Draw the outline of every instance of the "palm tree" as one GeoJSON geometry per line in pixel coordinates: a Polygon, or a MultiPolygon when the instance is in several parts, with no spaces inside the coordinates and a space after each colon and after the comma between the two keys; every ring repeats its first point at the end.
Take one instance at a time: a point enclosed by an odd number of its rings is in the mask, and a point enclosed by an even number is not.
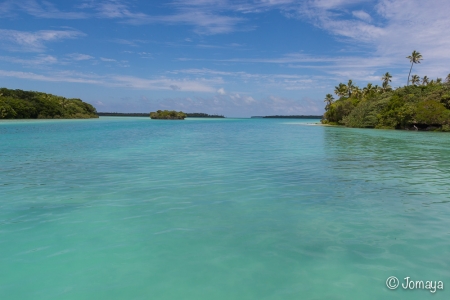
{"type": "Polygon", "coordinates": [[[385,81],[385,82],[382,83],[382,92],[384,92],[391,91],[392,89],[392,87],[388,84],[389,83],[385,81]]]}
{"type": "Polygon", "coordinates": [[[334,91],[336,95],[339,95],[337,96],[342,97],[346,95],[347,93],[347,86],[345,84],[341,83],[337,86],[336,86],[334,91]]]}
{"type": "Polygon", "coordinates": [[[324,101],[325,102],[327,103],[325,109],[326,110],[328,110],[329,106],[330,107],[334,100],[334,98],[331,94],[327,94],[324,101]]]}
{"type": "Polygon", "coordinates": [[[418,52],[414,50],[410,56],[406,57],[407,58],[410,60],[411,64],[411,66],[408,77],[408,81],[407,85],[409,85],[410,80],[410,76],[413,65],[414,64],[421,63],[419,62],[423,59],[421,54],[418,52]]]}
{"type": "Polygon", "coordinates": [[[392,75],[391,76],[389,72],[386,72],[381,78],[383,82],[382,83],[382,91],[384,92],[388,91],[392,89],[390,85],[389,84],[392,80],[391,81],[392,75]]]}
{"type": "Polygon", "coordinates": [[[437,78],[436,81],[436,83],[441,83],[442,82],[442,78],[437,78]]]}
{"type": "Polygon", "coordinates": [[[352,82],[352,80],[349,80],[347,86],[347,92],[349,97],[353,96],[352,95],[353,90],[355,87],[352,82]]]}
{"type": "Polygon", "coordinates": [[[448,74],[445,81],[446,83],[450,83],[450,74],[448,74]]]}
{"type": "Polygon", "coordinates": [[[428,85],[429,83],[429,78],[426,76],[425,75],[422,79],[422,85],[428,85]]]}
{"type": "Polygon", "coordinates": [[[361,100],[361,98],[363,95],[362,91],[359,87],[355,86],[353,89],[352,95],[354,95],[352,96],[358,99],[361,100]]]}
{"type": "Polygon", "coordinates": [[[383,92],[383,88],[378,86],[379,85],[375,85],[374,87],[374,91],[377,93],[382,93],[383,92]]]}
{"type": "Polygon", "coordinates": [[[377,86],[373,86],[372,83],[368,83],[366,87],[363,88],[363,95],[366,97],[374,95],[376,92],[378,87],[377,86]]]}
{"type": "Polygon", "coordinates": [[[411,78],[411,83],[416,86],[417,85],[420,83],[420,77],[417,75],[413,75],[411,78]]]}
{"type": "Polygon", "coordinates": [[[383,75],[382,79],[384,85],[385,82],[387,86],[392,80],[391,81],[392,75],[391,76],[389,72],[388,72],[387,72],[383,75]]]}

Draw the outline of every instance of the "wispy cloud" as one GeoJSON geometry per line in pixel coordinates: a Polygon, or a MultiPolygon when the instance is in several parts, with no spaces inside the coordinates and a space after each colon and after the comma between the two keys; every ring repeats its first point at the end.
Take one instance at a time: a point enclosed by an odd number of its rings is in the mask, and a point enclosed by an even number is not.
{"type": "Polygon", "coordinates": [[[447,0],[428,0],[425,6],[423,1],[415,0],[357,0],[353,1],[335,0],[312,0],[304,3],[298,10],[298,16],[329,32],[339,38],[347,38],[350,45],[355,45],[359,47],[366,44],[366,54],[357,61],[361,61],[365,58],[368,62],[376,57],[385,62],[384,67],[389,68],[392,62],[407,64],[405,57],[415,50],[421,52],[425,59],[427,66],[421,66],[422,70],[427,71],[429,76],[443,76],[444,66],[450,65],[450,57],[448,50],[450,46],[450,32],[445,29],[450,27],[450,20],[446,14],[450,7],[447,0]],[[371,15],[360,9],[354,9],[356,4],[366,2],[373,5],[373,14],[371,15]]]}
{"type": "Polygon", "coordinates": [[[71,39],[79,37],[86,35],[81,32],[73,30],[44,30],[33,32],[0,29],[0,44],[3,48],[11,51],[32,52],[41,52],[45,50],[45,42],[52,42],[67,39],[71,39]]]}
{"type": "Polygon", "coordinates": [[[69,54],[66,56],[75,61],[83,61],[90,60],[94,59],[94,57],[90,55],[77,53],[71,53],[73,54],[69,54]]]}
{"type": "Polygon", "coordinates": [[[57,19],[83,19],[89,16],[84,12],[65,12],[58,9],[55,5],[48,1],[26,0],[18,1],[8,0],[0,4],[0,14],[10,16],[15,10],[19,10],[23,11],[28,14],[38,18],[57,19]]]}
{"type": "Polygon", "coordinates": [[[97,8],[99,17],[121,19],[126,23],[138,25],[154,23],[161,23],[169,25],[184,24],[194,26],[197,33],[204,34],[212,34],[227,33],[236,30],[236,25],[244,20],[242,18],[223,15],[215,12],[211,2],[210,5],[195,5],[189,1],[176,3],[172,6],[176,12],[166,15],[151,15],[140,12],[132,12],[130,8],[122,2],[116,1],[109,1],[98,4],[97,8]]]}
{"type": "Polygon", "coordinates": [[[357,18],[367,22],[371,22],[372,21],[372,17],[367,13],[366,12],[361,10],[356,10],[358,11],[352,11],[352,15],[357,18]]]}
{"type": "Polygon", "coordinates": [[[15,1],[16,5],[17,5],[29,14],[40,18],[63,19],[83,19],[88,17],[87,13],[81,12],[64,12],[57,9],[55,5],[47,1],[41,1],[41,3],[35,0],[30,0],[26,1],[15,1]]]}
{"type": "Polygon", "coordinates": [[[219,79],[206,79],[202,78],[192,79],[177,79],[162,77],[150,79],[132,76],[114,75],[98,75],[67,71],[57,72],[53,72],[50,74],[39,74],[32,72],[20,72],[16,71],[0,70],[0,76],[51,82],[85,83],[111,87],[131,88],[131,89],[168,91],[179,90],[177,91],[190,92],[215,93],[217,89],[215,86],[224,82],[219,79]]]}
{"type": "Polygon", "coordinates": [[[59,63],[59,61],[56,57],[49,55],[38,55],[38,56],[30,58],[20,58],[8,56],[0,56],[0,60],[10,63],[14,63],[19,64],[26,66],[38,66],[42,65],[46,66],[59,63]]]}
{"type": "MultiPolygon", "coordinates": [[[[285,90],[287,91],[312,89],[316,88],[325,78],[322,76],[312,76],[289,74],[269,74],[241,72],[230,72],[207,69],[186,69],[170,72],[176,74],[186,74],[198,76],[210,76],[218,78],[227,77],[226,81],[228,84],[232,83],[243,82],[247,84],[251,84],[251,89],[257,85],[258,90],[266,89],[268,88],[279,91],[285,90]]],[[[216,92],[222,95],[228,94],[223,87],[216,92]]]]}
{"type": "Polygon", "coordinates": [[[100,57],[100,60],[104,62],[115,62],[118,60],[109,58],[100,57]]]}

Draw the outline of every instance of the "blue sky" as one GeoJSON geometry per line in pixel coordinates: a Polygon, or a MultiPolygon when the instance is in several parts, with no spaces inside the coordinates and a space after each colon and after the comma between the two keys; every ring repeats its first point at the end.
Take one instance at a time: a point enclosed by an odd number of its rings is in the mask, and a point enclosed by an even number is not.
{"type": "Polygon", "coordinates": [[[160,109],[166,109],[223,114],[229,117],[246,117],[254,115],[293,114],[323,114],[324,95],[332,92],[337,84],[351,79],[360,86],[369,83],[380,84],[382,74],[389,71],[393,76],[393,86],[405,85],[409,69],[408,55],[414,50],[421,52],[424,58],[422,64],[414,66],[413,74],[434,78],[447,76],[450,71],[450,17],[450,0],[301,0],[196,0],[154,1],[128,0],[47,0],[0,0],[0,85],[9,88],[41,91],[69,97],[81,98],[103,112],[148,112],[160,109]]]}

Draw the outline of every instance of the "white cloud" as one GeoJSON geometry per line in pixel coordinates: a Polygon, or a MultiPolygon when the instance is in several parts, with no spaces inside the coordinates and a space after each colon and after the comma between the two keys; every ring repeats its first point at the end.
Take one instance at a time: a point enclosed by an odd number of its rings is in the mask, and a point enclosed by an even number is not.
{"type": "Polygon", "coordinates": [[[55,64],[59,62],[57,58],[53,56],[49,55],[38,55],[38,56],[31,58],[21,58],[6,56],[0,56],[0,60],[11,63],[15,63],[24,65],[29,66],[37,66],[42,65],[47,66],[53,64],[55,64]]]}
{"type": "Polygon", "coordinates": [[[108,58],[100,57],[100,60],[104,62],[115,62],[118,60],[108,58]]]}
{"type": "Polygon", "coordinates": [[[50,42],[57,41],[65,39],[71,39],[86,35],[78,31],[70,30],[44,30],[33,32],[0,29],[0,45],[4,48],[11,51],[32,52],[41,52],[45,50],[44,42],[50,42]]]}
{"type": "Polygon", "coordinates": [[[217,93],[221,95],[225,95],[226,93],[224,89],[225,88],[219,88],[221,89],[217,90],[217,93]]]}
{"type": "Polygon", "coordinates": [[[173,90],[188,92],[215,93],[217,89],[215,86],[224,82],[219,79],[206,79],[202,78],[192,79],[175,79],[162,77],[158,78],[150,79],[131,76],[115,75],[101,75],[81,73],[68,71],[60,72],[51,72],[51,74],[38,74],[31,72],[20,72],[16,71],[0,70],[0,76],[51,82],[60,82],[85,83],[113,87],[132,88],[132,89],[168,91],[173,90]]]}
{"type": "Polygon", "coordinates": [[[152,90],[178,90],[188,92],[202,92],[213,93],[217,90],[213,86],[223,81],[218,80],[196,79],[198,80],[183,79],[185,80],[177,79],[163,78],[153,79],[149,79],[141,78],[130,76],[111,76],[112,81],[111,84],[115,86],[119,86],[133,88],[137,89],[152,90]]]}
{"type": "Polygon", "coordinates": [[[71,59],[77,61],[81,61],[90,60],[94,59],[94,57],[86,54],[74,53],[66,55],[71,59]]]}
{"type": "Polygon", "coordinates": [[[88,17],[87,13],[75,11],[66,12],[58,10],[55,5],[48,1],[25,0],[17,1],[11,0],[7,0],[0,4],[0,14],[9,17],[14,16],[17,9],[38,18],[57,19],[83,19],[88,17]]]}
{"type": "Polygon", "coordinates": [[[175,2],[171,7],[175,9],[174,13],[165,15],[151,15],[140,12],[133,12],[125,3],[117,1],[108,1],[97,4],[98,17],[120,19],[128,23],[136,25],[155,23],[161,23],[170,25],[183,24],[194,26],[197,33],[202,34],[214,34],[227,33],[236,30],[236,25],[244,20],[238,17],[232,17],[221,14],[215,12],[218,3],[210,1],[191,1],[175,2]]]}
{"type": "Polygon", "coordinates": [[[10,71],[0,70],[0,77],[11,77],[15,78],[41,81],[52,82],[63,82],[80,83],[97,84],[101,84],[102,82],[93,78],[84,77],[76,76],[76,74],[67,74],[66,72],[62,72],[57,74],[48,75],[38,74],[32,72],[28,72],[10,71]]]}
{"type": "Polygon", "coordinates": [[[371,22],[372,21],[372,17],[367,13],[365,11],[359,10],[357,11],[352,11],[352,15],[357,18],[367,22],[371,22]]]}
{"type": "Polygon", "coordinates": [[[81,19],[88,18],[86,14],[82,12],[63,12],[59,10],[51,3],[47,1],[42,1],[42,5],[35,0],[29,0],[25,1],[18,1],[14,3],[26,12],[31,15],[42,18],[61,19],[81,19]]]}
{"type": "MultiPolygon", "coordinates": [[[[450,20],[447,13],[450,9],[450,3],[446,0],[430,0],[426,2],[415,0],[370,0],[364,1],[324,0],[306,1],[298,11],[300,17],[329,32],[339,38],[345,38],[349,46],[358,50],[363,50],[364,54],[354,60],[368,67],[365,73],[367,78],[371,77],[373,73],[382,68],[389,71],[404,66],[402,71],[398,70],[396,75],[403,77],[409,71],[406,57],[414,50],[421,52],[424,58],[423,64],[415,67],[417,71],[432,77],[445,76],[450,70],[444,66],[450,66],[450,57],[448,50],[450,46],[450,31],[445,29],[450,27],[450,20]],[[349,15],[349,7],[354,8],[359,2],[365,2],[373,4],[374,14],[369,16],[364,10],[353,9],[349,15]],[[370,66],[370,61],[376,61],[370,66]]],[[[352,77],[360,76],[364,73],[360,66],[348,64],[349,67],[339,71],[331,70],[331,73],[353,75],[352,77]]],[[[343,62],[335,65],[346,65],[343,62]]]]}

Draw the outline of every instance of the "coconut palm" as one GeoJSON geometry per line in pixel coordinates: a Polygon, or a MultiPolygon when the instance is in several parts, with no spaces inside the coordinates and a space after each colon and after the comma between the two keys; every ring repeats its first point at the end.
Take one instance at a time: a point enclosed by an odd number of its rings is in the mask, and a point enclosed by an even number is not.
{"type": "Polygon", "coordinates": [[[373,86],[372,83],[368,83],[366,87],[363,88],[363,94],[366,98],[367,97],[374,95],[377,91],[378,86],[373,86]]]}
{"type": "Polygon", "coordinates": [[[382,83],[382,92],[384,92],[391,91],[392,89],[392,87],[387,83],[389,82],[385,81],[382,83]]]}
{"type": "Polygon", "coordinates": [[[393,81],[391,80],[392,76],[389,72],[386,72],[382,77],[383,84],[384,86],[386,82],[386,85],[389,85],[389,82],[393,81]]]}
{"type": "Polygon", "coordinates": [[[352,82],[352,80],[349,80],[347,86],[347,93],[350,98],[352,95],[353,90],[355,87],[352,82]]]}
{"type": "Polygon", "coordinates": [[[327,103],[325,108],[327,111],[329,107],[330,107],[334,100],[334,96],[333,98],[332,94],[327,94],[324,101],[325,102],[327,103]]]}
{"type": "Polygon", "coordinates": [[[436,81],[436,83],[439,83],[437,84],[442,83],[442,78],[437,78],[436,81]]]}
{"type": "Polygon", "coordinates": [[[348,93],[347,90],[347,86],[345,84],[341,83],[337,86],[336,86],[334,91],[336,95],[340,96],[338,97],[342,97],[344,96],[348,93]]]}
{"type": "Polygon", "coordinates": [[[446,83],[450,83],[450,74],[448,74],[445,81],[446,83]]]}
{"type": "Polygon", "coordinates": [[[383,88],[377,85],[374,86],[374,91],[377,93],[382,93],[383,92],[383,88]]]}
{"type": "Polygon", "coordinates": [[[361,99],[363,95],[362,91],[359,87],[355,86],[353,89],[352,96],[355,98],[360,100],[361,99]]]}
{"type": "Polygon", "coordinates": [[[422,79],[422,85],[428,85],[429,83],[429,78],[426,76],[425,75],[422,79]]]}
{"type": "Polygon", "coordinates": [[[416,86],[417,85],[420,83],[420,77],[417,75],[413,75],[411,78],[411,83],[416,86]]]}
{"type": "Polygon", "coordinates": [[[410,56],[406,57],[407,58],[410,60],[411,64],[411,66],[408,77],[408,81],[407,85],[409,85],[410,80],[410,76],[413,65],[419,63],[423,59],[421,54],[418,52],[414,50],[410,56]]]}

